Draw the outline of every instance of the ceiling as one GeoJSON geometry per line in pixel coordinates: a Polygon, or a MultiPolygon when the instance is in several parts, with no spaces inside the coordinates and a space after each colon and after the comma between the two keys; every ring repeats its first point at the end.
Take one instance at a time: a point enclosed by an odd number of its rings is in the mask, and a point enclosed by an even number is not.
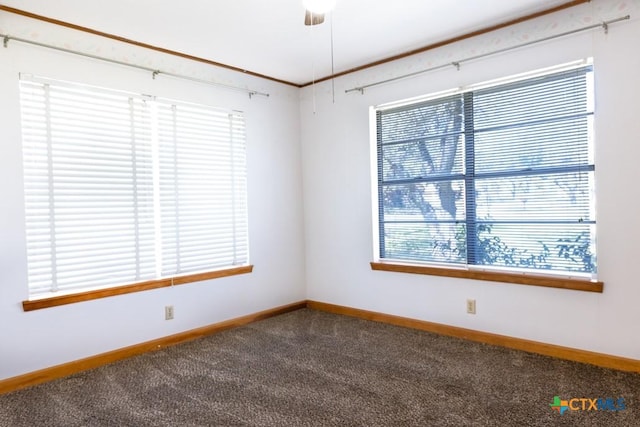
{"type": "Polygon", "coordinates": [[[337,0],[337,6],[322,25],[304,26],[304,8],[301,0],[183,0],[179,2],[166,0],[0,0],[0,5],[10,7],[213,61],[300,85],[438,42],[568,3],[580,3],[564,0],[337,0]],[[331,44],[333,35],[333,65],[331,44]]]}

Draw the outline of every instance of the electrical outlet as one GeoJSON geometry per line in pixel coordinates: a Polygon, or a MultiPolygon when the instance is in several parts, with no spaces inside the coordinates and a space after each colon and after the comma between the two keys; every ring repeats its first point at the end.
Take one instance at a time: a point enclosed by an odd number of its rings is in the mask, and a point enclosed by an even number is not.
{"type": "Polygon", "coordinates": [[[467,299],[466,304],[466,309],[468,314],[476,314],[476,300],[474,299],[467,299]]]}
{"type": "Polygon", "coordinates": [[[165,306],[165,320],[170,320],[174,319],[174,307],[171,305],[167,305],[169,306],[165,306]]]}

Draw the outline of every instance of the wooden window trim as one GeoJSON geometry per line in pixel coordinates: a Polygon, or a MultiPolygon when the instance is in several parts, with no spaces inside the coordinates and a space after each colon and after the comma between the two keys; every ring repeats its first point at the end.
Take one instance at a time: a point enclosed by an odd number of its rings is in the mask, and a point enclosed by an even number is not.
{"type": "Polygon", "coordinates": [[[519,273],[488,271],[483,271],[438,267],[410,264],[406,264],[387,262],[371,262],[371,269],[374,270],[417,274],[477,280],[546,287],[602,293],[604,285],[603,281],[594,281],[570,278],[538,275],[527,273],[519,273]]]}
{"type": "Polygon", "coordinates": [[[129,284],[107,288],[74,293],[23,301],[22,304],[24,312],[30,311],[91,300],[161,288],[236,275],[250,273],[253,269],[253,265],[234,267],[193,274],[186,275],[129,284]]]}

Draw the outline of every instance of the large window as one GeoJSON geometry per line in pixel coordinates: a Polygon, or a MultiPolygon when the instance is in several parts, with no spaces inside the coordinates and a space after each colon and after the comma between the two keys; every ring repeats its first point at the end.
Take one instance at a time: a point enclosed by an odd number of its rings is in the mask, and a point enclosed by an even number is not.
{"type": "Polygon", "coordinates": [[[589,65],[403,105],[376,108],[379,248],[379,259],[454,265],[461,265],[591,276],[596,272],[595,245],[593,126],[593,71],[589,65]]]}
{"type": "Polygon", "coordinates": [[[248,248],[244,119],[241,113],[129,94],[116,91],[32,78],[20,81],[25,188],[28,274],[30,296],[45,296],[57,291],[68,292],[121,285],[248,264],[248,248]]]}

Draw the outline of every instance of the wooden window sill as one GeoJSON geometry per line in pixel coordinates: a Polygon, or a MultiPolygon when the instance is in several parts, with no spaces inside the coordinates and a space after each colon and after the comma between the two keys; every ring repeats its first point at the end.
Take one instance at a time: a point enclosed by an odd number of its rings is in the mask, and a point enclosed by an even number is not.
{"type": "Polygon", "coordinates": [[[24,311],[30,311],[91,300],[160,288],[206,280],[248,273],[253,271],[253,265],[247,265],[194,274],[154,280],[100,289],[48,297],[38,299],[23,301],[22,303],[24,311]]]}
{"type": "Polygon", "coordinates": [[[593,281],[569,278],[545,276],[541,275],[500,272],[482,271],[426,266],[411,264],[403,264],[387,262],[371,262],[371,269],[375,270],[419,274],[458,278],[528,285],[593,292],[602,293],[603,289],[604,283],[600,281],[593,281]]]}

